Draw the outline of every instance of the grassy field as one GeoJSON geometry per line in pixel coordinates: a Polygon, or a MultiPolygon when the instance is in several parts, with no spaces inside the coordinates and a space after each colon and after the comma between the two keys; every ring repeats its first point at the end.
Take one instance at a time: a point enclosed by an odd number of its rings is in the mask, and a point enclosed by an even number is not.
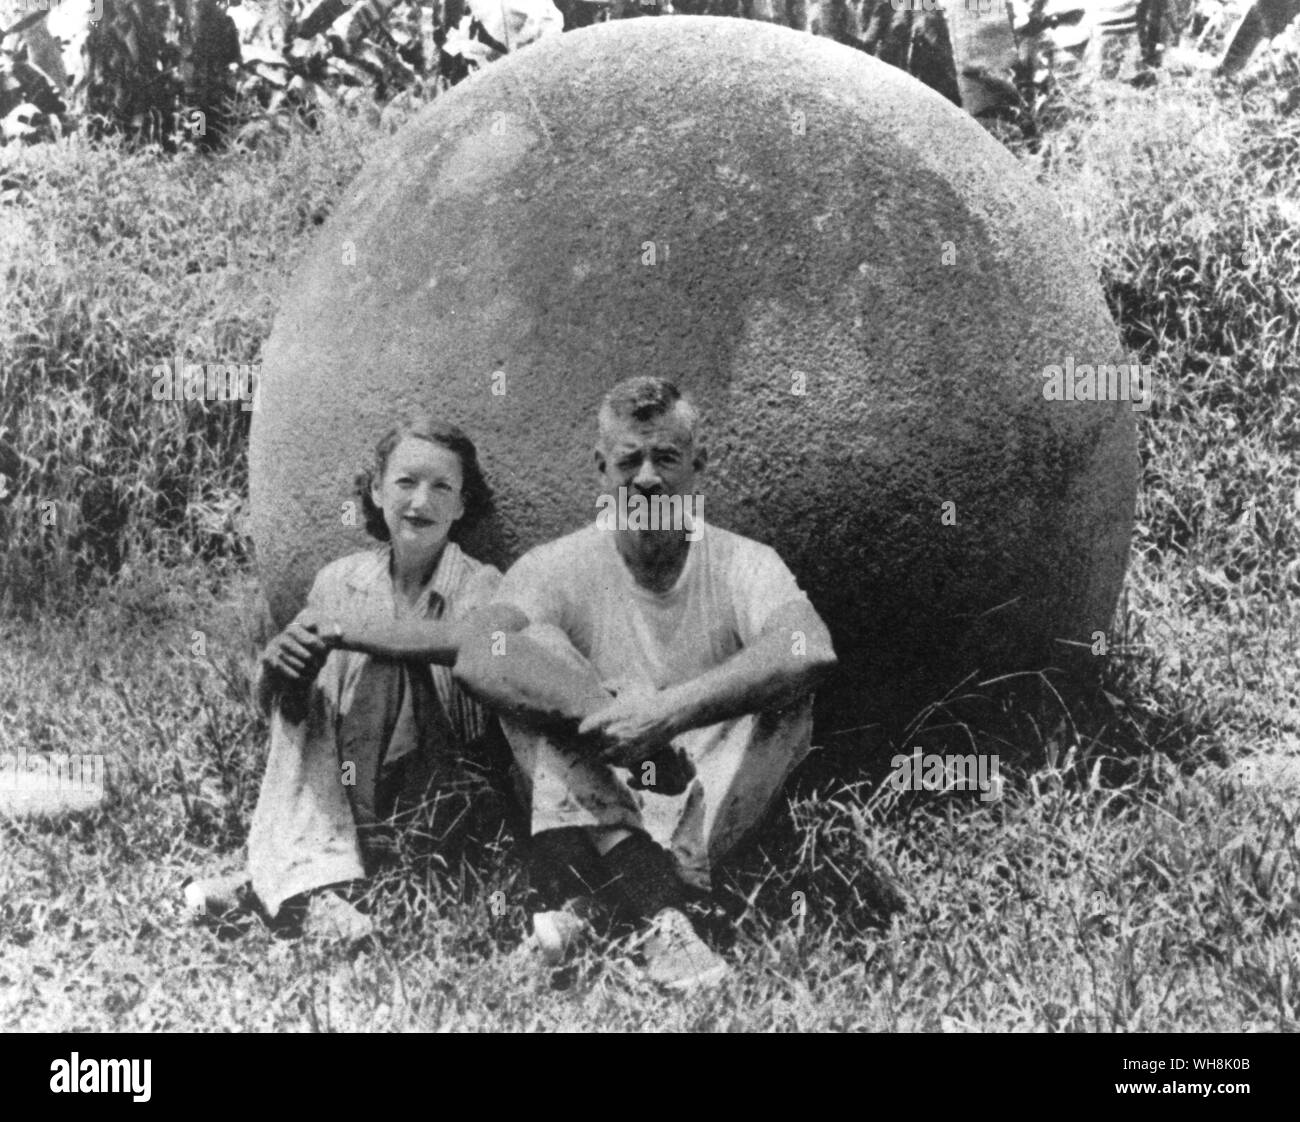
{"type": "Polygon", "coordinates": [[[521,876],[507,836],[478,838],[475,859],[378,885],[375,903],[385,938],[357,956],[315,941],[279,942],[256,926],[234,937],[190,925],[178,889],[186,874],[237,867],[264,755],[266,727],[247,697],[252,658],[261,638],[243,522],[245,414],[227,407],[149,402],[149,367],[177,352],[254,363],[282,286],[307,236],[392,121],[354,121],[209,160],[51,144],[4,155],[0,202],[0,470],[8,474],[0,580],[0,749],[104,755],[110,791],[100,807],[55,820],[15,819],[0,827],[0,1025],[7,1029],[796,1029],[1114,1031],[1292,1031],[1300,1024],[1300,634],[1300,119],[1278,117],[1269,99],[1171,81],[1150,91],[1106,88],[1076,99],[1042,146],[1020,154],[1085,236],[1127,342],[1157,368],[1157,405],[1138,419],[1144,472],[1132,560],[1101,688],[1086,695],[969,684],[987,719],[958,731],[1004,759],[1005,797],[892,794],[858,774],[801,786],[757,847],[726,873],[718,904],[735,922],[718,930],[736,970],[723,995],[676,1000],[649,991],[623,957],[590,955],[555,980],[510,955],[524,927],[521,876]],[[906,907],[892,906],[888,882],[901,886],[906,907]]]}

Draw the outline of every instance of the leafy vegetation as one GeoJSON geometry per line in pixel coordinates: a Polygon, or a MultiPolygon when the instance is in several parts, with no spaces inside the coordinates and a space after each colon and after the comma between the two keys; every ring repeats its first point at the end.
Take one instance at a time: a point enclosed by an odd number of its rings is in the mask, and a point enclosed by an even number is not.
{"type": "Polygon", "coordinates": [[[371,0],[355,5],[342,25],[334,27],[351,5],[293,0],[267,5],[244,45],[224,0],[102,0],[103,19],[89,23],[74,81],[67,91],[36,65],[21,35],[44,11],[27,12],[0,40],[0,119],[8,119],[6,132],[31,142],[83,129],[93,136],[119,135],[131,143],[208,150],[287,127],[287,117],[316,123],[330,108],[362,100],[382,106],[407,91],[422,95],[447,84],[446,76],[464,77],[469,68],[452,69],[440,49],[464,4],[432,9],[412,0],[371,0]],[[451,25],[436,22],[450,13],[451,25]]]}
{"type": "Polygon", "coordinates": [[[8,545],[0,557],[0,597],[29,609],[77,596],[83,584],[110,576],[134,559],[247,559],[247,543],[240,529],[246,486],[245,450],[250,413],[222,402],[155,402],[153,368],[180,356],[188,362],[256,363],[284,282],[306,235],[319,225],[381,131],[347,119],[312,138],[302,125],[275,142],[204,158],[193,152],[167,158],[159,149],[130,149],[118,139],[94,145],[78,138],[14,151],[0,214],[0,300],[5,326],[0,345],[0,458],[9,480],[0,514],[8,545]]]}
{"type": "MultiPolygon", "coordinates": [[[[279,0],[265,5],[241,38],[224,0],[95,0],[103,5],[103,18],[91,24],[70,90],[48,69],[64,67],[46,32],[44,69],[23,37],[45,14],[32,9],[9,28],[0,27],[0,137],[36,141],[84,128],[92,135],[118,134],[132,142],[209,149],[283,127],[285,116],[316,123],[342,105],[385,104],[402,95],[431,96],[501,53],[463,0],[279,0]]],[[[866,52],[904,70],[959,105],[961,100],[948,25],[941,11],[900,9],[889,0],[774,4],[769,0],[678,0],[556,0],[566,31],[603,20],[674,13],[752,18],[809,31],[866,52]]],[[[1034,38],[1050,24],[1038,0],[1021,43],[1026,57],[1016,66],[1020,95],[1005,82],[1006,109],[1018,128],[1031,133],[1035,124],[1025,111],[1043,93],[1032,56],[1034,38]]],[[[1153,58],[1160,43],[1177,38],[1176,5],[1166,0],[1142,0],[1142,40],[1146,55],[1153,58]]],[[[999,67],[1009,79],[1015,60],[1008,56],[999,67]]]]}

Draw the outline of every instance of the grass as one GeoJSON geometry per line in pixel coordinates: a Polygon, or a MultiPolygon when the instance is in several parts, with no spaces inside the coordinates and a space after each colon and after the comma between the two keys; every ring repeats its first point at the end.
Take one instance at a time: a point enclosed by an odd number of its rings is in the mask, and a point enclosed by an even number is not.
{"type": "Polygon", "coordinates": [[[253,644],[243,597],[214,598],[195,580],[174,579],[163,601],[115,593],[70,619],[5,625],[2,649],[3,739],[38,749],[105,754],[111,791],[102,807],[64,819],[19,821],[6,830],[0,881],[0,1022],[8,1027],[113,1030],[240,1029],[791,1029],[1119,1031],[1294,1029],[1299,999],[1300,792],[1258,782],[1248,770],[1205,765],[1190,774],[1156,750],[1135,762],[1123,783],[1104,781],[1102,748],[1065,736],[1055,758],[1013,778],[1002,801],[983,803],[965,795],[898,797],[855,779],[798,793],[745,861],[728,870],[719,897],[736,923],[729,954],[737,970],[721,998],[669,999],[647,990],[631,968],[589,953],[563,987],[509,957],[523,925],[519,871],[502,838],[485,838],[479,861],[380,886],[375,902],[387,935],[382,945],[355,958],[321,943],[279,943],[258,926],[232,941],[186,923],[178,889],[187,872],[237,864],[265,740],[264,724],[248,702],[245,666],[253,644]],[[887,917],[876,871],[904,886],[907,909],[887,917]],[[190,657],[190,636],[203,628],[208,658],[190,657]]]}
{"type": "Polygon", "coordinates": [[[253,362],[283,280],[312,225],[385,129],[349,122],[208,162],[68,144],[0,154],[19,194],[0,206],[0,238],[55,239],[52,267],[4,257],[0,349],[0,450],[22,458],[14,497],[0,502],[9,540],[0,558],[0,749],[104,754],[110,791],[101,807],[56,820],[20,819],[0,829],[0,1026],[27,1029],[793,1029],[1115,1031],[1295,1031],[1300,1025],[1300,454],[1300,201],[1295,197],[1300,121],[1278,115],[1275,100],[1187,80],[1141,91],[1103,85],[1071,94],[1052,129],[1022,158],[1082,233],[1128,343],[1157,370],[1157,405],[1138,417],[1143,479],[1131,565],[1099,689],[1073,692],[1051,677],[963,685],[893,749],[956,743],[1001,755],[1005,796],[896,794],[857,773],[806,783],[719,887],[719,936],[737,970],[721,996],[671,1000],[646,989],[626,964],[589,953],[559,984],[510,958],[524,923],[521,873],[507,835],[482,832],[476,858],[377,888],[383,943],[356,957],[316,942],[280,943],[258,928],[230,940],[184,922],[177,888],[186,874],[237,866],[265,752],[266,726],[247,699],[259,619],[242,528],[244,415],[189,405],[143,408],[143,368],[177,348],[253,362]],[[46,499],[73,516],[45,528],[33,519],[46,499]],[[889,884],[901,885],[906,908],[892,908],[889,884]]]}
{"type": "Polygon", "coordinates": [[[248,545],[243,530],[249,412],[222,402],[155,402],[153,368],[180,355],[186,362],[256,365],[282,291],[300,249],[387,129],[344,116],[316,135],[297,128],[214,158],[92,145],[80,139],[0,151],[0,310],[0,470],[8,476],[9,498],[0,503],[0,525],[9,540],[0,558],[0,594],[10,610],[66,604],[85,587],[142,555],[165,562],[248,563],[248,545]]]}

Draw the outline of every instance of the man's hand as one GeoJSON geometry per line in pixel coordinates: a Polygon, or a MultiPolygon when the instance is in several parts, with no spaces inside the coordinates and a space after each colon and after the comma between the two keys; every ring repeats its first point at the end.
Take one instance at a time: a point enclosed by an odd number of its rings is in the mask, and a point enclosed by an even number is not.
{"type": "Polygon", "coordinates": [[[268,644],[261,656],[262,667],[293,683],[307,683],[313,681],[327,658],[332,645],[320,634],[323,622],[305,610],[268,644]]]}
{"type": "Polygon", "coordinates": [[[652,756],[667,745],[679,731],[674,720],[675,714],[664,702],[662,692],[644,688],[622,689],[610,703],[584,719],[579,727],[579,736],[589,737],[604,745],[599,757],[606,763],[629,768],[652,756]]]}

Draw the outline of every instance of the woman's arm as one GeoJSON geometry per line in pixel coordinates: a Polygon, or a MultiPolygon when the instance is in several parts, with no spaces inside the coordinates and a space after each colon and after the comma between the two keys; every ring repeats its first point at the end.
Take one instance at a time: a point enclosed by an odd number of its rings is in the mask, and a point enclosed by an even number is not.
{"type": "Polygon", "coordinates": [[[253,684],[254,702],[265,716],[270,716],[277,700],[289,693],[301,692],[317,675],[328,657],[329,647],[320,636],[314,621],[335,597],[337,562],[318,571],[307,594],[305,607],[287,626],[272,639],[260,654],[253,684]]]}
{"type": "Polygon", "coordinates": [[[451,666],[455,661],[465,637],[464,621],[392,620],[369,615],[327,614],[308,608],[268,645],[262,657],[254,685],[255,701],[264,713],[269,714],[275,699],[287,686],[303,688],[316,676],[329,651],[336,649],[356,651],[394,660],[414,660],[451,666]]]}

